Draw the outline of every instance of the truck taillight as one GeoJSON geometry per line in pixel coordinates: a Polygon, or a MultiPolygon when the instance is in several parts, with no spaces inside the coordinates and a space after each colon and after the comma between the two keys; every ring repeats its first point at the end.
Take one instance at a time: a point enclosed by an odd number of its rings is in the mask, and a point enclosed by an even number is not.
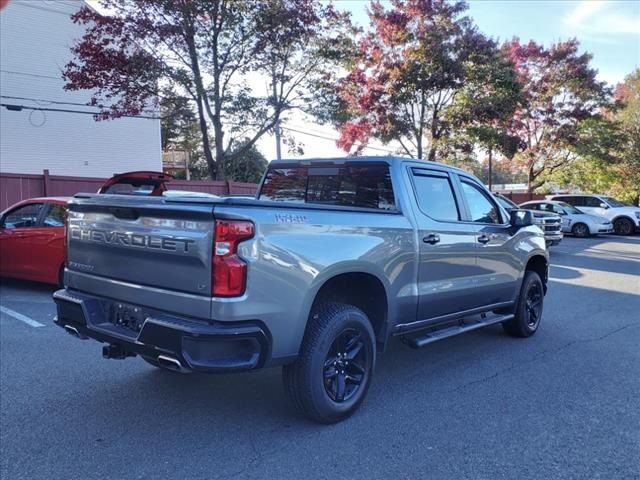
{"type": "Polygon", "coordinates": [[[216,220],[215,229],[215,236],[213,248],[212,283],[212,295],[224,297],[241,296],[244,292],[246,287],[247,265],[237,254],[238,244],[242,241],[251,238],[254,233],[254,226],[252,222],[231,220],[216,220]]]}

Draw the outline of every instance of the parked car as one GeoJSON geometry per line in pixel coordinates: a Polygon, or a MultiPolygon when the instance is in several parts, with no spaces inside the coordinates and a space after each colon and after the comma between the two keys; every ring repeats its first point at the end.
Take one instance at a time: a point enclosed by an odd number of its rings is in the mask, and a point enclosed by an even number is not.
{"type": "MultiPolygon", "coordinates": [[[[557,245],[561,242],[563,238],[561,217],[557,214],[552,212],[544,212],[533,209],[529,209],[533,212],[534,220],[534,224],[538,226],[544,233],[546,244],[549,246],[557,245]]],[[[498,194],[494,194],[495,197],[500,205],[508,211],[520,209],[520,207],[505,196],[498,194]]]]}
{"type": "Polygon", "coordinates": [[[64,240],[65,220],[67,213],[66,204],[70,197],[47,197],[29,199],[15,204],[0,214],[0,277],[16,278],[62,285],[63,281],[65,255],[64,250],[64,240]]]}
{"type": "Polygon", "coordinates": [[[612,222],[615,233],[619,235],[630,235],[637,231],[640,231],[640,208],[623,203],[611,197],[602,195],[580,194],[563,194],[561,195],[548,195],[548,199],[567,203],[577,208],[586,213],[604,217],[608,219],[612,222]]]}
{"type": "MultiPolygon", "coordinates": [[[[72,197],[44,197],[30,199],[17,203],[0,214],[0,277],[16,278],[61,285],[63,280],[65,254],[64,249],[64,227],[67,209],[66,203],[72,197]]],[[[111,177],[99,190],[99,194],[156,195],[175,197],[218,198],[214,195],[198,192],[168,190],[166,184],[173,177],[159,172],[129,172],[111,177]]]]}
{"type": "Polygon", "coordinates": [[[199,199],[78,194],[69,202],[67,287],[55,293],[58,325],[77,338],[103,341],[103,357],[121,359],[138,355],[155,367],[183,372],[230,372],[282,365],[285,389],[295,406],[308,417],[324,423],[337,422],[353,413],[363,401],[373,377],[377,351],[396,335],[413,348],[492,324],[502,324],[507,333],[521,337],[533,336],[540,324],[548,276],[548,254],[541,230],[533,225],[533,213],[517,209],[507,214],[478,180],[462,170],[440,164],[399,158],[365,157],[361,158],[271,162],[257,198],[199,199]]]}
{"type": "Polygon", "coordinates": [[[586,237],[591,235],[604,234],[613,232],[613,224],[609,219],[599,216],[587,214],[569,204],[558,201],[547,200],[545,201],[531,201],[520,204],[520,208],[556,213],[562,217],[562,231],[565,233],[570,233],[578,237],[586,237]]]}

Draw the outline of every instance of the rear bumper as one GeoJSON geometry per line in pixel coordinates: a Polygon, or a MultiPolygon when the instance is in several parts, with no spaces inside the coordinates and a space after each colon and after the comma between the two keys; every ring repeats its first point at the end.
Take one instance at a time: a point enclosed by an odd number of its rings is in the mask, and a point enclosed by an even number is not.
{"type": "Polygon", "coordinates": [[[115,346],[116,350],[125,353],[122,357],[139,355],[154,359],[160,358],[178,361],[183,371],[218,372],[241,371],[263,367],[270,354],[271,340],[267,329],[259,322],[222,323],[184,318],[152,311],[146,311],[144,320],[138,332],[109,321],[110,309],[114,302],[75,291],[66,289],[55,292],[53,297],[57,307],[57,315],[55,323],[69,332],[75,332],[81,338],[86,337],[115,346]]]}

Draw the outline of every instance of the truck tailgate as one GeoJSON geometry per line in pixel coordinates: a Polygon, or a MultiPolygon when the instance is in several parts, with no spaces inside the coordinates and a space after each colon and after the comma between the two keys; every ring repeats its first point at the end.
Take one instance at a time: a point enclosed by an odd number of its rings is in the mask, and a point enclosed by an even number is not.
{"type": "Polygon", "coordinates": [[[69,204],[67,240],[68,244],[68,269],[93,276],[123,281],[142,286],[147,286],[206,296],[211,294],[211,259],[214,228],[213,205],[204,203],[175,203],[161,197],[138,197],[114,195],[78,195],[69,204]]]}

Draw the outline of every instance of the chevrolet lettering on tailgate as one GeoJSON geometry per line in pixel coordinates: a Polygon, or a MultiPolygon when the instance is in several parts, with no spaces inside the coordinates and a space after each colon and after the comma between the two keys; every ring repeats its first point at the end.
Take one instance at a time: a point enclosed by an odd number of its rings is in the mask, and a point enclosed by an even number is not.
{"type": "Polygon", "coordinates": [[[70,238],[76,240],[99,243],[142,248],[181,252],[189,252],[189,245],[195,243],[194,240],[175,237],[169,237],[114,231],[76,227],[70,229],[70,238]]]}

